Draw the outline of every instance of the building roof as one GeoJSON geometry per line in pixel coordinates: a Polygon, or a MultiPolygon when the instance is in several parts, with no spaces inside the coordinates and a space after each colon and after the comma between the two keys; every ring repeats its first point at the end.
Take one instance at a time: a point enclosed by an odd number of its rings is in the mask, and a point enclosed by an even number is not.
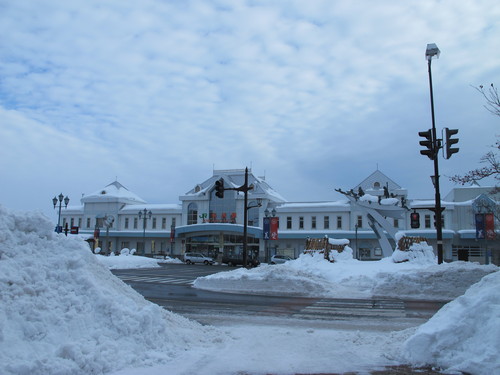
{"type": "MultiPolygon", "coordinates": [[[[233,169],[231,170],[214,170],[212,177],[197,185],[183,196],[182,195],[181,200],[191,197],[203,195],[213,190],[216,181],[222,178],[226,188],[237,188],[245,184],[245,169],[233,169]]],[[[248,192],[251,199],[260,198],[267,198],[275,202],[285,202],[286,200],[277,192],[262,178],[256,177],[252,172],[250,168],[248,171],[248,184],[253,185],[253,189],[248,192]]]]}
{"type": "Polygon", "coordinates": [[[147,202],[126,188],[120,183],[117,181],[115,181],[105,187],[104,188],[87,195],[84,195],[81,199],[82,204],[86,203],[105,202],[112,202],[130,204],[143,204],[147,202]]]}

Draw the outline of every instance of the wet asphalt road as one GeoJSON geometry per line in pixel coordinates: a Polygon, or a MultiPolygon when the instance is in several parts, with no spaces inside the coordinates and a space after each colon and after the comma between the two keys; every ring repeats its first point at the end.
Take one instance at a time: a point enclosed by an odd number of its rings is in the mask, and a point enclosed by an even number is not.
{"type": "Polygon", "coordinates": [[[340,299],[236,294],[206,291],[193,288],[192,284],[196,278],[218,272],[229,271],[233,269],[226,266],[215,266],[172,264],[165,264],[162,268],[152,269],[114,270],[114,273],[149,300],[172,311],[206,324],[219,325],[236,324],[240,322],[278,325],[288,324],[292,318],[295,324],[307,326],[350,329],[365,329],[389,331],[403,329],[421,324],[429,319],[446,301],[415,301],[384,298],[364,299],[354,299],[344,298],[340,299]]]}

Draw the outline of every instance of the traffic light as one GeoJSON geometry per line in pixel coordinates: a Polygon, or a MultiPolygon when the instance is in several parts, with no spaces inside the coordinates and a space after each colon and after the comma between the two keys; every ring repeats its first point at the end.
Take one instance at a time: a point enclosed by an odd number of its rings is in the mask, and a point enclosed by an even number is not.
{"type": "Polygon", "coordinates": [[[428,157],[433,161],[436,155],[436,151],[434,149],[434,144],[433,142],[431,129],[429,129],[429,130],[417,133],[420,137],[424,137],[426,139],[419,142],[420,145],[426,147],[426,149],[420,151],[421,155],[425,155],[428,157]]]}
{"type": "Polygon", "coordinates": [[[216,194],[215,192],[216,197],[221,198],[225,197],[224,196],[224,180],[221,178],[215,182],[215,186],[216,194]]]}
{"type": "Polygon", "coordinates": [[[457,134],[458,133],[458,129],[452,129],[444,128],[445,133],[446,151],[446,159],[449,159],[452,155],[453,154],[458,152],[459,148],[455,147],[451,147],[455,144],[459,142],[459,138],[451,138],[452,136],[457,134]]]}
{"type": "Polygon", "coordinates": [[[411,228],[415,229],[420,227],[420,217],[419,213],[415,212],[414,212],[410,214],[410,220],[411,228]]]}

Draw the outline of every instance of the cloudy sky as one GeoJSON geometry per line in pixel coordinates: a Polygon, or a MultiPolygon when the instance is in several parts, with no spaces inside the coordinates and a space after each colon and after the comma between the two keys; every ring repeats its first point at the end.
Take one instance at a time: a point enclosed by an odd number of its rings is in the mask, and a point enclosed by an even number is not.
{"type": "Polygon", "coordinates": [[[428,71],[424,54],[427,43],[437,43],[442,55],[432,63],[437,128],[459,128],[460,152],[448,160],[440,159],[442,195],[454,186],[445,176],[463,173],[478,166],[479,158],[494,144],[500,121],[484,109],[484,100],[472,86],[500,84],[500,7],[497,0],[320,1],[195,0],[191,1],[145,0],[136,3],[117,0],[32,0],[18,1],[0,0],[0,139],[1,205],[16,209],[38,209],[53,215],[51,199],[62,191],[74,205],[84,193],[91,193],[117,179],[125,186],[150,203],[177,203],[179,196],[212,175],[213,169],[250,168],[290,201],[333,200],[341,198],[333,188],[350,189],[378,168],[410,192],[410,198],[433,198],[433,162],[419,154],[418,133],[431,127],[428,71]]]}

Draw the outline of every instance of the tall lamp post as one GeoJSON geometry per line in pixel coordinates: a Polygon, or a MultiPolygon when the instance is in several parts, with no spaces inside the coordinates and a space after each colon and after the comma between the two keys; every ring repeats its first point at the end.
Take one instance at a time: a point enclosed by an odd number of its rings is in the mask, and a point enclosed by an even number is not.
{"type": "Polygon", "coordinates": [[[440,193],[439,178],[438,152],[441,147],[441,140],[437,139],[435,120],[432,79],[431,66],[431,62],[434,58],[439,59],[440,51],[436,44],[432,43],[427,45],[425,56],[428,62],[428,70],[430,93],[431,112],[432,124],[432,153],[434,164],[434,175],[432,179],[434,183],[435,191],[435,211],[437,239],[437,246],[438,264],[443,263],[443,251],[442,228],[442,213],[440,193]]]}
{"type": "Polygon", "coordinates": [[[145,255],[145,235],[146,225],[147,219],[151,219],[152,215],[152,212],[147,210],[145,207],[145,209],[141,211],[140,210],[138,214],[140,221],[142,218],[143,222],[143,244],[142,255],[145,255]]]}
{"type": "Polygon", "coordinates": [[[67,207],[70,199],[66,196],[65,198],[62,193],[57,197],[55,197],[51,200],[53,201],[54,209],[55,209],[58,202],[59,202],[58,222],[58,223],[55,229],[55,232],[60,233],[62,232],[62,226],[60,225],[61,217],[62,202],[64,201],[65,207],[66,209],[67,207]]]}

